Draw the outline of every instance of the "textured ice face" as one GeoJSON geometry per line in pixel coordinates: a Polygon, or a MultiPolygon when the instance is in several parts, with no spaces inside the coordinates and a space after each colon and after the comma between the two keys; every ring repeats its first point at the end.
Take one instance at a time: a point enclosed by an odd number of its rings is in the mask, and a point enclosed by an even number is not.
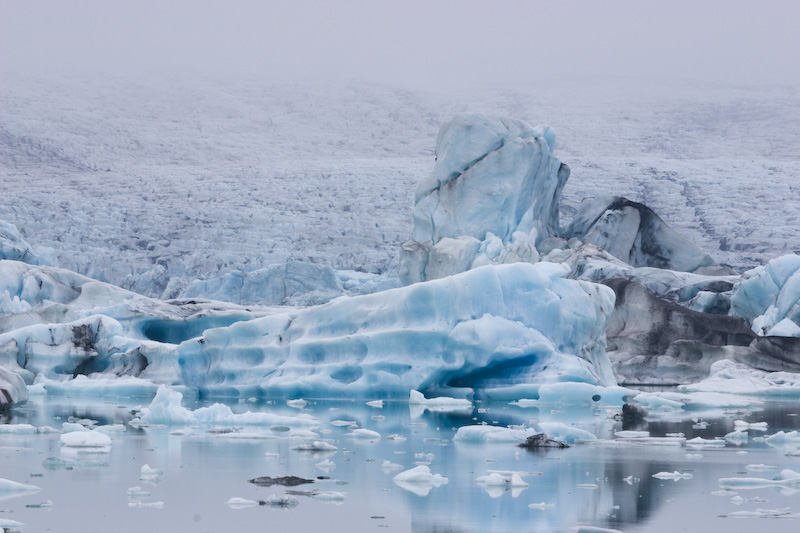
{"type": "Polygon", "coordinates": [[[59,383],[88,374],[86,385],[102,392],[96,381],[124,376],[189,388],[217,396],[326,397],[359,396],[407,397],[411,390],[464,397],[472,393],[492,398],[535,397],[540,385],[570,380],[611,386],[615,382],[605,352],[605,326],[613,307],[613,291],[603,286],[561,278],[569,269],[550,263],[488,266],[443,279],[362,296],[340,298],[321,306],[258,317],[237,307],[210,303],[163,303],[55,269],[5,262],[6,271],[17,271],[15,296],[30,294],[34,311],[26,315],[31,323],[0,334],[0,364],[33,381],[39,377],[59,383]],[[61,298],[57,305],[26,288],[33,279],[50,280],[40,288],[61,298]]]}
{"type": "Polygon", "coordinates": [[[532,127],[523,121],[498,118],[475,114],[461,114],[442,126],[437,143],[437,162],[430,176],[419,184],[413,216],[414,228],[413,239],[402,247],[400,262],[400,277],[407,283],[437,278],[470,268],[478,256],[480,264],[511,262],[515,260],[536,260],[535,243],[560,232],[558,205],[561,191],[569,175],[569,169],[552,154],[556,134],[547,126],[532,127]],[[501,255],[511,254],[508,260],[497,259],[501,251],[488,256],[485,250],[495,239],[499,239],[505,249],[501,255]]]}
{"type": "Polygon", "coordinates": [[[768,335],[800,337],[800,302],[800,255],[790,254],[771,260],[765,265],[746,272],[732,290],[730,314],[751,320],[753,331],[760,335],[768,335]]]}

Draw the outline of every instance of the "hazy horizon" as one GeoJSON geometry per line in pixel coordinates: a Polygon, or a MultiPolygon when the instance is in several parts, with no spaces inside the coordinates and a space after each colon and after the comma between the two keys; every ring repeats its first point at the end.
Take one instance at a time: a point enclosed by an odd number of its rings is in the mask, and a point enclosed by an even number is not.
{"type": "Polygon", "coordinates": [[[19,2],[0,0],[0,70],[32,73],[87,69],[134,74],[165,73],[228,77],[257,76],[277,81],[338,80],[420,85],[454,85],[476,83],[527,83],[542,80],[615,77],[668,78],[735,83],[798,84],[800,77],[793,52],[800,49],[800,36],[794,27],[800,18],[800,4],[785,2],[671,2],[667,3],[619,2],[435,2],[303,1],[287,3],[238,2],[232,5],[206,1],[161,3],[150,0],[123,4],[93,0],[73,2],[19,2]]]}

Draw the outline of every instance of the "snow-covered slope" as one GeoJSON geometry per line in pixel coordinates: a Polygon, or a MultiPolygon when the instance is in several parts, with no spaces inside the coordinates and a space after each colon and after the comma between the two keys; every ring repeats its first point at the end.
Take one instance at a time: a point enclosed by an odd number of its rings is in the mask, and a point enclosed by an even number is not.
{"type": "Polygon", "coordinates": [[[233,270],[253,271],[296,258],[341,268],[393,273],[398,246],[408,238],[416,185],[433,169],[436,138],[440,125],[457,113],[468,111],[521,118],[531,123],[552,125],[558,133],[557,156],[573,170],[562,197],[561,223],[569,222],[584,198],[609,192],[648,205],[672,227],[719,261],[741,271],[800,248],[796,230],[800,203],[800,156],[800,95],[795,88],[725,87],[671,81],[645,84],[633,80],[578,82],[536,86],[474,87],[437,92],[372,85],[288,85],[255,80],[100,78],[89,71],[69,74],[8,74],[0,92],[0,219],[16,225],[41,262],[58,265],[153,296],[180,296],[197,278],[215,278],[233,270]]]}

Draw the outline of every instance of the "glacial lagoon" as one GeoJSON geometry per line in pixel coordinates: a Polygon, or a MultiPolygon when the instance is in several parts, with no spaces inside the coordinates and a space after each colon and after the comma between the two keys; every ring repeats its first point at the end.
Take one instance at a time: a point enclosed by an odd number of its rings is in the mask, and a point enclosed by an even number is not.
{"type": "MultiPolygon", "coordinates": [[[[293,417],[308,414],[319,422],[313,433],[281,426],[167,426],[133,427],[130,423],[150,398],[88,399],[32,396],[31,401],[14,409],[0,433],[0,459],[4,478],[41,487],[39,493],[5,493],[0,504],[0,519],[22,523],[21,531],[101,532],[234,531],[476,531],[568,531],[594,527],[629,532],[702,531],[787,531],[796,526],[800,509],[800,484],[765,486],[725,488],[722,479],[773,479],[783,470],[800,471],[800,459],[789,441],[765,443],[765,436],[800,429],[800,404],[796,401],[764,403],[756,409],[704,412],[705,417],[691,416],[626,424],[612,416],[619,408],[598,404],[563,408],[525,408],[505,402],[477,403],[469,410],[436,412],[398,400],[366,404],[364,400],[309,401],[291,408],[284,400],[269,402],[238,401],[229,405],[234,412],[266,412],[293,417]],[[465,442],[453,439],[461,426],[520,427],[549,421],[592,432],[598,440],[578,442],[565,449],[526,450],[510,442],[465,442]],[[112,447],[98,450],[61,446],[59,432],[13,433],[13,428],[48,427],[59,429],[69,421],[91,427],[111,426],[112,447]],[[436,483],[399,483],[394,476],[420,464],[447,479],[436,483]],[[258,486],[248,481],[263,476],[296,476],[313,482],[293,486],[258,486]],[[494,473],[517,474],[522,486],[478,482],[494,473]],[[737,438],[721,439],[735,430],[736,419],[755,424],[737,438]],[[311,451],[301,449],[316,441],[331,444],[333,450],[311,451]],[[664,439],[636,440],[646,433],[664,439]]],[[[194,409],[209,403],[184,399],[184,406],[194,409]]]]}

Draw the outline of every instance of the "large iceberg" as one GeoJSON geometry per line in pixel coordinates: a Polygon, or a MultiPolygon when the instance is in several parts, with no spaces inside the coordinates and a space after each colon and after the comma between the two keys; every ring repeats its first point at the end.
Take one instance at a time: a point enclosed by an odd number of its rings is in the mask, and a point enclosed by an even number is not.
{"type": "Polygon", "coordinates": [[[57,269],[4,261],[6,288],[28,301],[34,310],[4,328],[0,334],[0,364],[33,382],[38,379],[60,382],[84,375],[93,379],[132,376],[162,384],[183,386],[207,395],[337,397],[368,394],[407,398],[410,390],[465,395],[473,393],[502,398],[534,397],[540,384],[574,380],[609,386],[615,383],[605,352],[604,327],[613,308],[613,291],[597,284],[563,279],[569,268],[552,263],[489,266],[447,278],[362,296],[340,298],[321,306],[256,316],[255,312],[232,306],[200,305],[196,302],[160,302],[57,269]]]}

